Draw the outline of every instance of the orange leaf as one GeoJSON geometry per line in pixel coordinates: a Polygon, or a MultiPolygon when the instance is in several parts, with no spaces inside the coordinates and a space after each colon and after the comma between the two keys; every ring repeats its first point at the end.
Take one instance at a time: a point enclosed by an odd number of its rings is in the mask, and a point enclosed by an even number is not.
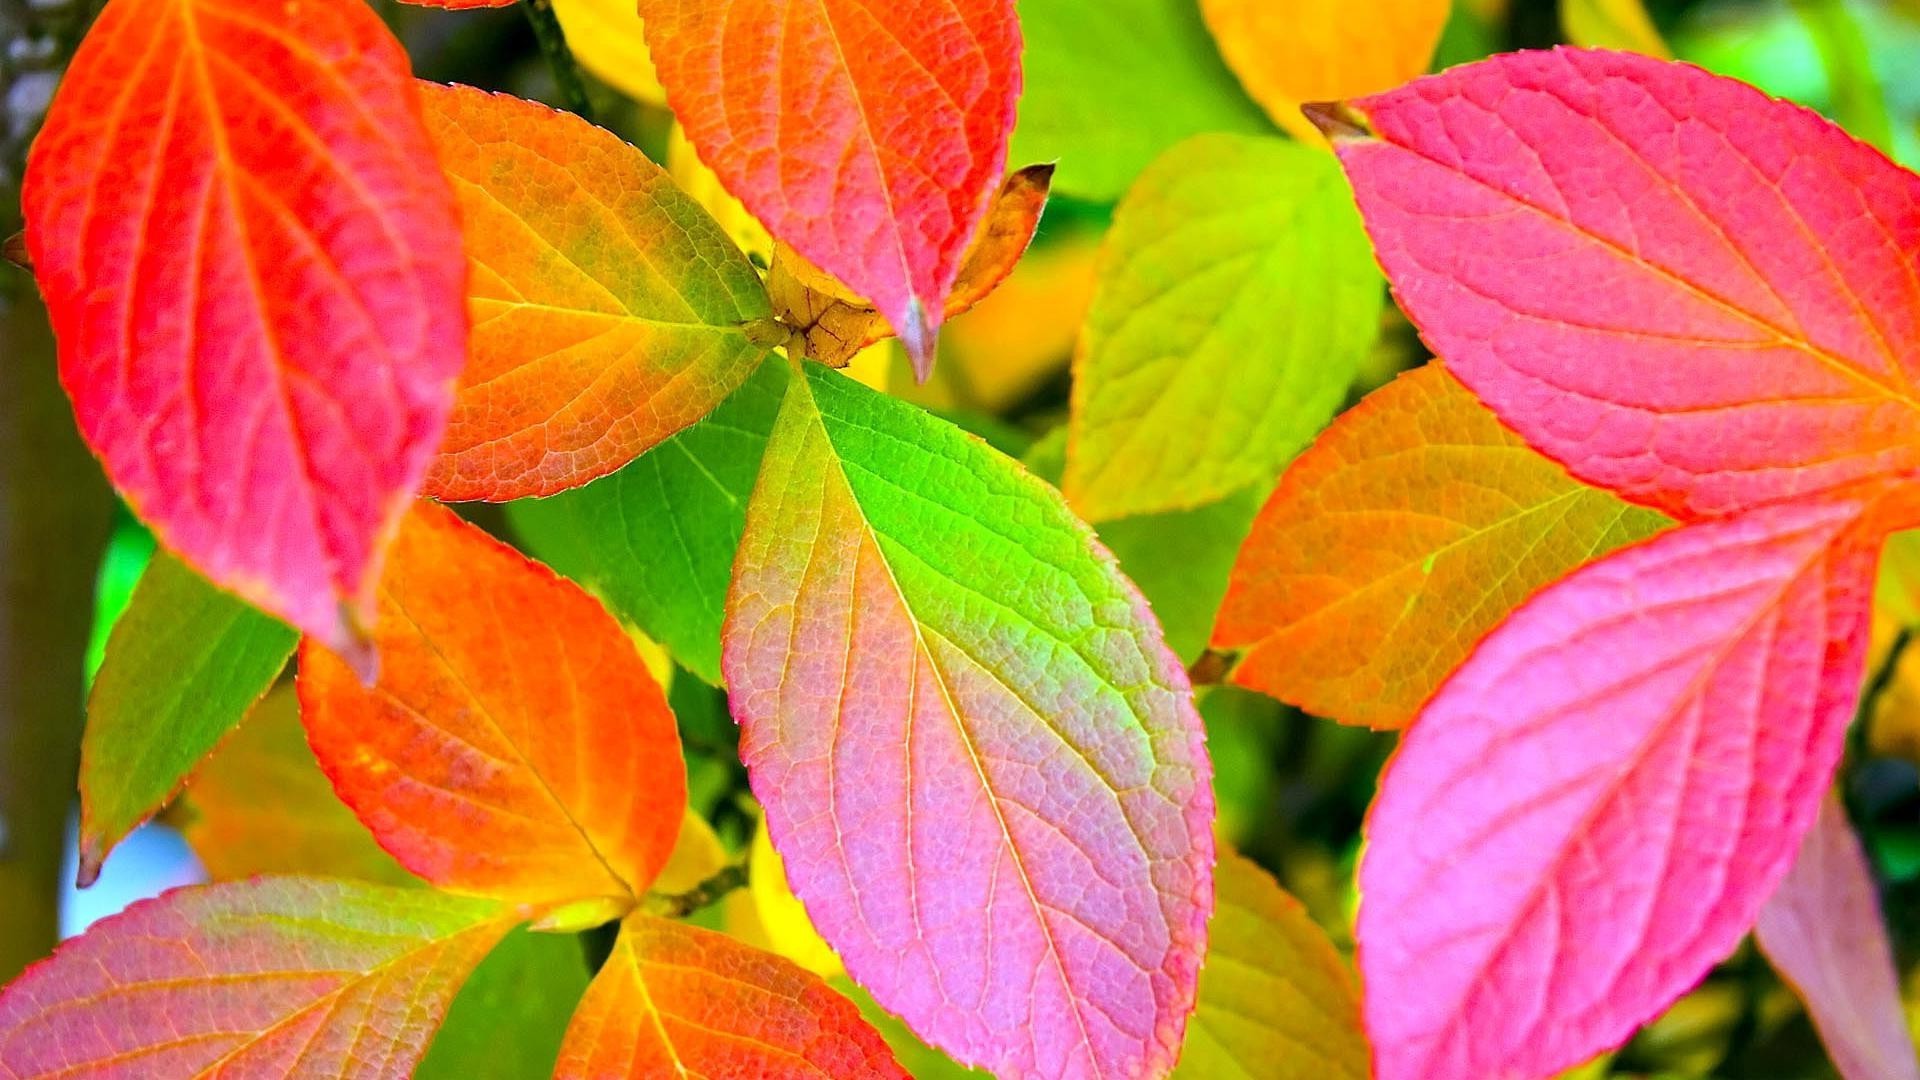
{"type": "Polygon", "coordinates": [[[671,105],[700,157],[775,237],[870,300],[901,335],[923,380],[931,366],[933,341],[968,243],[986,214],[1003,171],[1019,88],[1019,29],[1012,0],[639,0],[646,39],[671,105]]]}
{"type": "Polygon", "coordinates": [[[474,327],[471,350],[442,449],[425,489],[435,498],[503,500],[553,494],[608,474],[709,412],[746,378],[766,350],[748,339],[746,325],[767,315],[767,298],[757,273],[716,222],[634,147],[577,117],[539,104],[465,87],[422,84],[428,124],[461,206],[473,274],[470,293],[474,327]]]}
{"type": "Polygon", "coordinates": [[[1242,549],[1214,630],[1214,645],[1247,651],[1231,679],[1325,717],[1375,727],[1402,727],[1487,631],[1530,594],[1604,551],[1644,537],[1667,524],[1665,517],[1574,481],[1560,466],[1529,448],[1441,366],[1432,364],[1400,377],[1339,418],[1288,470],[1242,549]]]}
{"type": "MultiPolygon", "coordinates": [[[[776,316],[793,328],[794,346],[804,356],[838,368],[844,367],[864,348],[892,336],[892,330],[880,312],[783,244],[775,247],[767,284],[776,316]]],[[[1047,201],[1054,168],[1053,164],[1028,166],[1009,175],[968,250],[945,304],[944,318],[957,317],[992,292],[1011,272],[1031,243],[1047,201]]]]}
{"type": "Polygon", "coordinates": [[[1298,138],[1320,143],[1321,138],[1299,110],[1301,104],[1356,97],[1393,88],[1426,70],[1450,12],[1450,0],[1379,0],[1359,6],[1347,0],[1201,0],[1202,12],[1223,55],[1249,93],[1279,125],[1298,138]]]}
{"type": "Polygon", "coordinates": [[[651,884],[673,848],[687,798],[675,724],[661,691],[621,626],[592,597],[440,508],[424,502],[404,521],[382,586],[374,636],[380,659],[379,685],[365,688],[335,656],[309,641],[301,648],[299,689],[309,740],[340,795],[403,866],[442,888],[533,904],[606,899],[623,911],[651,884]]]}
{"type": "Polygon", "coordinates": [[[881,1077],[906,1078],[881,1036],[861,1018],[856,1007],[818,977],[779,957],[745,946],[720,933],[636,914],[625,922],[611,955],[588,989],[562,1046],[555,1079],[643,1076],[750,1076],[766,1080],[858,1080],[881,1077]]]}
{"type": "Polygon", "coordinates": [[[427,470],[445,427],[453,382],[466,358],[465,264],[453,196],[435,165],[404,50],[373,12],[355,0],[111,0],[79,49],[30,155],[23,196],[29,250],[60,346],[60,373],[82,432],[116,486],[167,547],[218,585],[364,661],[360,634],[388,539],[427,470]]]}

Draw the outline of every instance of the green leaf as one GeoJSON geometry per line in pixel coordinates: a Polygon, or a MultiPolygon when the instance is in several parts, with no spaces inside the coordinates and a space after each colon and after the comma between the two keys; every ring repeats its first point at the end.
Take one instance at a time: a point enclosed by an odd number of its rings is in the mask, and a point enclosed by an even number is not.
{"type": "Polygon", "coordinates": [[[1025,87],[1008,159],[1015,163],[1058,161],[1052,187],[1056,193],[1098,201],[1113,201],[1160,152],[1192,134],[1214,131],[1252,133],[1272,131],[1261,109],[1248,98],[1217,52],[1194,0],[1021,0],[1019,14],[1025,43],[1023,61],[1025,87]]]}
{"type": "Polygon", "coordinates": [[[215,587],[168,552],[158,552],[135,588],[131,602],[114,627],[89,698],[80,774],[82,807],[80,881],[90,884],[111,847],[173,797],[193,770],[272,685],[296,643],[294,630],[215,587]]]}
{"type": "Polygon", "coordinates": [[[417,1072],[414,1080],[520,1080],[551,1075],[570,1018],[590,979],[579,940],[573,935],[535,933],[518,928],[505,936],[462,986],[417,1072]]]}
{"type": "Polygon", "coordinates": [[[1062,487],[1075,509],[1091,522],[1196,506],[1274,479],[1279,469],[1338,411],[1360,360],[1376,338],[1383,290],[1357,211],[1333,158],[1321,150],[1273,138],[1207,135],[1183,142],[1154,163],[1121,203],[1106,243],[1095,297],[1077,350],[1067,464],[1062,487]]]}
{"type": "Polygon", "coordinates": [[[784,363],[763,363],[751,378],[709,416],[659,445],[610,477],[547,499],[508,503],[508,518],[530,554],[597,594],[613,612],[665,647],[682,666],[712,684],[720,681],[720,628],[733,559],[745,522],[745,509],[789,375],[784,363]]]}

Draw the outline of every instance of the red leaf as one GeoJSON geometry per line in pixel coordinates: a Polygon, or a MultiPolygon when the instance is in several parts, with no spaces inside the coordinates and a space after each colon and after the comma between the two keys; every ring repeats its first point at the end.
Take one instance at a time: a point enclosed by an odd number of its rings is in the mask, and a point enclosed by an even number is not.
{"type": "Polygon", "coordinates": [[[606,899],[605,912],[618,915],[648,887],[672,851],[686,806],[685,774],[672,714],[631,639],[593,598],[438,506],[422,502],[403,524],[380,589],[380,615],[374,629],[380,664],[378,685],[366,687],[335,657],[308,642],[301,649],[299,690],[309,741],[340,796],[405,868],[446,889],[534,904],[606,899]]]}
{"type": "Polygon", "coordinates": [[[398,1080],[411,1075],[460,984],[516,919],[496,904],[452,898],[421,890],[295,878],[259,878],[244,882],[176,890],[102,921],[17,979],[0,994],[0,1077],[74,1077],[168,1080],[215,1076],[324,1076],[398,1080]]]}
{"type": "Polygon", "coordinates": [[[933,342],[963,255],[1001,180],[1019,87],[1019,31],[1011,0],[639,0],[639,10],[662,85],[699,156],[775,237],[873,303],[895,328],[924,380],[931,366],[933,342]]]}
{"type": "Polygon", "coordinates": [[[1589,481],[1687,519],[1727,512],[1920,467],[1920,179],[1809,111],[1692,67],[1629,54],[1564,49],[1496,57],[1357,102],[1359,117],[1322,109],[1400,303],[1450,369],[1531,443],[1589,481]]]}
{"type": "Polygon", "coordinates": [[[1426,706],[1389,767],[1369,822],[1358,927],[1368,1026],[1379,1079],[1548,1076],[1623,1041],[1731,951],[1785,871],[1827,788],[1857,698],[1879,533],[1861,524],[1856,502],[1767,507],[1739,517],[1681,528],[1593,564],[1536,596],[1489,636],[1426,706]]]}
{"type": "Polygon", "coordinates": [[[353,0],[111,0],[79,50],[31,154],[23,199],[33,261],[61,347],[61,374],[84,434],[115,484],[167,544],[210,578],[339,649],[352,648],[356,616],[368,612],[383,547],[440,442],[466,343],[465,263],[452,196],[426,136],[404,52],[372,11],[353,0]]]}
{"type": "Polygon", "coordinates": [[[909,1080],[880,1036],[860,1015],[856,1007],[817,976],[780,957],[753,948],[718,932],[637,914],[624,923],[611,955],[591,984],[570,1025],[555,1072],[556,1080],[651,1076],[754,1077],[763,1080],[909,1080]]]}
{"type": "Polygon", "coordinates": [[[1786,879],[1760,912],[1754,939],[1803,1000],[1839,1072],[1848,1080],[1920,1080],[1920,1060],[1903,1011],[1899,980],[1870,867],[1839,800],[1829,794],[1786,879]]]}

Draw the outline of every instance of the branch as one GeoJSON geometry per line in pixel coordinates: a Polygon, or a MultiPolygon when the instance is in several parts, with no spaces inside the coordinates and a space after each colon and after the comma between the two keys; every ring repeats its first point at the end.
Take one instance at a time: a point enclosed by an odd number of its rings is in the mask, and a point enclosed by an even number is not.
{"type": "Polygon", "coordinates": [[[521,6],[528,18],[539,46],[549,65],[559,93],[567,108],[590,122],[594,120],[594,111],[579,67],[566,41],[564,33],[550,0],[527,0],[521,6]]]}
{"type": "Polygon", "coordinates": [[[687,892],[669,895],[649,894],[643,908],[650,914],[666,918],[682,918],[714,904],[732,892],[746,885],[748,881],[748,871],[745,862],[737,862],[728,865],[687,892]]]}

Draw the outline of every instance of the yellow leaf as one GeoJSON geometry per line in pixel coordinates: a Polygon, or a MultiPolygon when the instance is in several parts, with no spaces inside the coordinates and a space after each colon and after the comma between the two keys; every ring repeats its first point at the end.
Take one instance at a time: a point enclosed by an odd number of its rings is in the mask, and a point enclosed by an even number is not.
{"type": "Polygon", "coordinates": [[[1648,14],[1641,0],[1561,0],[1560,13],[1563,28],[1569,41],[1578,46],[1632,51],[1665,59],[1672,55],[1648,14]]]}
{"type": "Polygon", "coordinates": [[[1346,99],[1390,89],[1426,71],[1450,12],[1449,0],[1377,0],[1365,5],[1345,0],[1201,0],[1202,11],[1222,53],[1251,96],[1266,109],[1275,122],[1297,138],[1323,145],[1323,140],[1298,110],[1302,104],[1346,99]]]}
{"type": "Polygon", "coordinates": [[[594,75],[640,102],[662,106],[666,99],[643,39],[642,24],[632,0],[553,0],[553,6],[574,57],[594,75]]]}
{"type": "Polygon", "coordinates": [[[717,175],[703,163],[679,124],[675,122],[669,130],[666,154],[668,173],[678,187],[706,209],[740,248],[750,256],[757,256],[763,267],[772,259],[775,244],[766,228],[741,202],[725,189],[717,175]]]}
{"type": "Polygon", "coordinates": [[[1359,996],[1346,962],[1302,906],[1257,865],[1224,847],[1215,870],[1216,908],[1209,928],[1209,951],[1201,976],[1197,1009],[1189,1022],[1185,1045],[1174,1080],[1201,1080],[1234,1075],[1257,1076],[1274,1080],[1364,1080],[1369,1071],[1369,1051],[1361,1024],[1359,996]]]}

